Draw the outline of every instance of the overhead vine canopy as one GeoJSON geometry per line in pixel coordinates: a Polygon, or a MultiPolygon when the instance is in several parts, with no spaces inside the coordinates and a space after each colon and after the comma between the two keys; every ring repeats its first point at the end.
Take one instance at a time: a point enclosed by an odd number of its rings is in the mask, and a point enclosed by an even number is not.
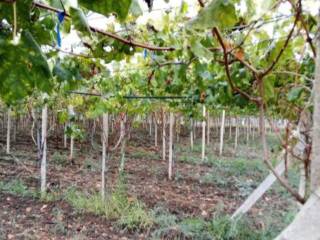
{"type": "Polygon", "coordinates": [[[29,96],[45,92],[50,94],[54,91],[65,93],[76,89],[119,96],[118,100],[123,95],[185,95],[193,98],[193,103],[204,102],[209,105],[252,107],[256,105],[266,104],[284,115],[288,106],[301,110],[310,93],[310,81],[313,75],[315,49],[312,42],[316,28],[315,12],[310,7],[311,1],[302,2],[298,0],[294,1],[215,0],[206,2],[184,1],[177,7],[171,7],[170,2],[161,6],[168,6],[165,11],[161,11],[161,18],[156,20],[152,18],[152,1],[143,2],[138,0],[104,1],[85,1],[54,0],[46,1],[18,0],[3,0],[0,4],[1,23],[0,28],[0,59],[2,67],[0,71],[0,92],[2,100],[9,104],[16,103],[29,96]],[[66,40],[72,47],[67,50],[59,46],[64,44],[66,40]],[[263,86],[263,92],[259,91],[259,86],[263,86]],[[99,26],[94,26],[97,21],[99,26]]]}

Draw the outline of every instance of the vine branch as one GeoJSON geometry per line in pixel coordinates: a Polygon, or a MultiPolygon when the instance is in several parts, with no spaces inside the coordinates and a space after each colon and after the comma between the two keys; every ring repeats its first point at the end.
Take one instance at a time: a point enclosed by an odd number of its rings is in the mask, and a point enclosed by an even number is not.
{"type": "MultiPolygon", "coordinates": [[[[103,35],[114,39],[127,45],[133,46],[134,47],[138,47],[150,50],[157,51],[173,51],[176,49],[173,47],[162,47],[150,45],[151,44],[137,42],[131,39],[126,39],[116,34],[102,30],[92,26],[89,26],[90,30],[92,31],[103,35]]],[[[35,6],[42,9],[58,13],[64,11],[57,8],[52,7],[42,3],[34,2],[33,1],[34,6],[35,6]]],[[[71,17],[69,13],[65,12],[65,17],[70,18],[71,17]]]]}
{"type": "Polygon", "coordinates": [[[237,92],[246,98],[258,104],[260,101],[259,99],[251,96],[247,93],[242,90],[236,86],[232,80],[229,66],[228,53],[227,49],[220,33],[217,27],[214,27],[212,30],[212,35],[216,37],[223,50],[223,54],[225,69],[227,77],[227,80],[231,88],[234,92],[237,92]]]}
{"type": "Polygon", "coordinates": [[[292,36],[298,21],[301,14],[301,4],[299,0],[296,10],[296,14],[295,18],[294,23],[288,35],[287,36],[286,40],[284,44],[276,57],[268,68],[261,72],[263,73],[260,74],[260,78],[262,78],[270,73],[273,69],[280,59],[281,57],[288,45],[292,36]]]}

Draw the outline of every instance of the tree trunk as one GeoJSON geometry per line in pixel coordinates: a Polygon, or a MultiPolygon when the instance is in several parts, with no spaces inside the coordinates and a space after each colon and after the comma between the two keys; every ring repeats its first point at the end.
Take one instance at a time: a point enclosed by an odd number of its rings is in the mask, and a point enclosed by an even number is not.
{"type": "Polygon", "coordinates": [[[168,168],[168,176],[169,180],[172,180],[172,176],[173,158],[173,131],[174,119],[174,115],[171,111],[170,113],[169,128],[169,151],[168,168]]]}
{"type": "Polygon", "coordinates": [[[222,113],[221,125],[220,132],[220,141],[219,154],[221,157],[223,149],[224,137],[224,133],[225,117],[225,110],[223,110],[222,113]]]}
{"type": "Polygon", "coordinates": [[[47,157],[47,128],[48,112],[47,105],[45,105],[42,110],[42,120],[41,139],[41,150],[42,150],[40,175],[41,181],[41,187],[40,192],[41,190],[41,195],[44,196],[46,192],[46,177],[47,157]]]}
{"type": "Polygon", "coordinates": [[[206,113],[206,108],[204,104],[203,107],[203,113],[202,128],[202,147],[201,158],[203,162],[205,158],[205,148],[206,142],[205,143],[206,138],[205,140],[206,128],[206,119],[205,121],[206,113]]]}
{"type": "MultiPolygon", "coordinates": [[[[264,106],[262,102],[259,107],[259,124],[261,140],[263,148],[263,157],[264,161],[268,161],[269,159],[269,152],[267,144],[266,135],[265,123],[264,106]]],[[[261,96],[263,96],[262,94],[261,96]]]]}
{"type": "Polygon", "coordinates": [[[7,133],[6,148],[6,153],[9,154],[10,152],[10,138],[11,122],[11,110],[9,107],[7,114],[7,133]]]}
{"type": "Polygon", "coordinates": [[[102,160],[101,165],[102,163],[101,170],[101,196],[103,200],[105,199],[106,189],[106,179],[105,181],[106,175],[106,162],[108,158],[108,138],[109,134],[108,117],[108,113],[104,113],[102,117],[102,160]]]}

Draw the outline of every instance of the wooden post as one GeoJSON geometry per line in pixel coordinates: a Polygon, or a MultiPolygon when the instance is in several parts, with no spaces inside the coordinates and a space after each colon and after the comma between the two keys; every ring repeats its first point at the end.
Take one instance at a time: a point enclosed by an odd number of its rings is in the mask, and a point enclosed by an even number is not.
{"type": "Polygon", "coordinates": [[[229,139],[233,138],[232,137],[232,118],[230,115],[229,119],[228,123],[229,121],[229,139]]]}
{"type": "Polygon", "coordinates": [[[224,136],[224,132],[225,116],[225,110],[223,110],[222,113],[221,125],[220,132],[220,143],[219,154],[221,157],[223,150],[223,146],[224,136]]]}
{"type": "Polygon", "coordinates": [[[235,135],[234,146],[234,150],[236,154],[236,151],[238,143],[239,128],[238,126],[237,117],[235,120],[235,135]]]}
{"type": "Polygon", "coordinates": [[[250,121],[248,116],[246,119],[246,124],[247,122],[246,127],[246,143],[249,144],[249,135],[250,121]]]}
{"type": "Polygon", "coordinates": [[[211,124],[210,118],[209,111],[207,111],[207,145],[211,144],[210,143],[210,135],[211,125],[210,122],[211,124]]]}
{"type": "Polygon", "coordinates": [[[46,192],[46,177],[47,157],[47,127],[48,113],[47,104],[45,104],[42,110],[42,120],[41,139],[41,148],[42,150],[40,174],[41,182],[41,187],[40,192],[41,190],[41,195],[44,196],[46,192]]]}
{"type": "Polygon", "coordinates": [[[194,144],[194,128],[193,124],[194,126],[193,119],[192,117],[190,120],[190,126],[191,124],[190,129],[191,127],[190,132],[190,144],[191,150],[193,150],[194,144]]]}
{"type": "Polygon", "coordinates": [[[162,110],[162,158],[165,162],[166,158],[166,118],[164,110],[162,110]]]}
{"type": "Polygon", "coordinates": [[[202,117],[203,115],[202,126],[202,147],[201,158],[203,162],[205,158],[205,142],[206,138],[205,140],[206,128],[206,119],[205,121],[206,113],[206,108],[204,104],[203,107],[203,112],[202,117]]]}
{"type": "Polygon", "coordinates": [[[158,145],[158,125],[156,116],[154,116],[154,133],[155,131],[154,138],[154,142],[156,148],[158,145]]]}
{"type": "Polygon", "coordinates": [[[173,130],[174,120],[174,116],[173,112],[170,112],[169,129],[169,151],[168,168],[168,176],[169,180],[172,180],[172,175],[173,157],[173,130]]]}
{"type": "Polygon", "coordinates": [[[104,113],[102,117],[102,158],[101,165],[102,163],[101,170],[101,196],[103,200],[105,199],[106,187],[106,182],[105,178],[106,170],[106,159],[108,159],[108,140],[109,130],[108,117],[108,113],[104,113]]]}
{"type": "Polygon", "coordinates": [[[125,131],[125,126],[126,116],[122,116],[121,118],[120,125],[120,134],[122,139],[121,146],[121,155],[119,171],[121,174],[124,170],[125,160],[125,146],[126,142],[125,131]]]}
{"type": "MultiPolygon", "coordinates": [[[[250,195],[243,203],[234,213],[231,218],[235,218],[238,216],[246,213],[263,195],[273,184],[277,179],[276,178],[273,173],[270,173],[265,179],[250,195]]],[[[274,170],[280,175],[284,174],[285,166],[284,161],[281,161],[274,170]]]]}
{"type": "Polygon", "coordinates": [[[67,128],[67,124],[65,124],[64,127],[64,148],[67,148],[67,136],[66,132],[67,128]]]}
{"type": "Polygon", "coordinates": [[[7,142],[6,147],[6,153],[9,154],[10,152],[10,139],[11,123],[11,109],[9,108],[7,112],[7,137],[6,144],[7,142]]]}
{"type": "MultiPolygon", "coordinates": [[[[74,146],[74,138],[71,134],[70,141],[70,148],[69,159],[72,163],[73,162],[74,146]]],[[[74,109],[72,105],[69,105],[68,107],[68,111],[69,115],[74,115],[74,109]]]]}

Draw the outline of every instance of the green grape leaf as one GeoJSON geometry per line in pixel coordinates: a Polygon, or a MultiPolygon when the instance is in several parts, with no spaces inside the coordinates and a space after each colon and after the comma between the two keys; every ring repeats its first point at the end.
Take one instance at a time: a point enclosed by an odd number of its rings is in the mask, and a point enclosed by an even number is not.
{"type": "Polygon", "coordinates": [[[49,93],[52,89],[51,72],[46,59],[39,46],[29,31],[23,31],[21,34],[21,38],[18,44],[16,45],[7,40],[0,39],[0,66],[1,64],[0,73],[0,96],[6,103],[12,103],[32,94],[35,89],[49,93]]]}
{"type": "Polygon", "coordinates": [[[132,0],[80,0],[78,1],[80,5],[80,6],[84,7],[90,10],[104,15],[108,15],[112,13],[116,13],[120,21],[124,21],[127,16],[131,5],[132,0]]]}
{"type": "Polygon", "coordinates": [[[263,82],[264,86],[265,92],[264,96],[266,100],[268,100],[274,97],[274,87],[275,77],[273,76],[269,76],[265,78],[263,82]]]}
{"type": "Polygon", "coordinates": [[[75,27],[75,29],[85,34],[85,35],[89,35],[90,33],[90,28],[87,21],[85,16],[82,10],[80,9],[71,7],[70,9],[70,13],[72,20],[73,23],[75,27]]]}
{"type": "Polygon", "coordinates": [[[295,87],[293,88],[289,91],[289,92],[287,96],[288,101],[291,101],[292,102],[298,99],[299,99],[299,98],[301,95],[303,91],[303,87],[295,87]]]}
{"type": "Polygon", "coordinates": [[[191,28],[200,30],[209,29],[215,26],[221,28],[234,26],[237,22],[238,21],[235,8],[235,4],[230,0],[213,0],[204,8],[200,11],[197,17],[189,22],[188,24],[191,28]]]}
{"type": "Polygon", "coordinates": [[[130,8],[130,12],[134,17],[138,17],[142,15],[143,13],[138,1],[139,0],[132,0],[132,2],[130,8]]]}
{"type": "Polygon", "coordinates": [[[212,53],[206,48],[196,39],[195,38],[191,40],[191,50],[197,57],[202,58],[210,58],[212,57],[212,53]]]}

